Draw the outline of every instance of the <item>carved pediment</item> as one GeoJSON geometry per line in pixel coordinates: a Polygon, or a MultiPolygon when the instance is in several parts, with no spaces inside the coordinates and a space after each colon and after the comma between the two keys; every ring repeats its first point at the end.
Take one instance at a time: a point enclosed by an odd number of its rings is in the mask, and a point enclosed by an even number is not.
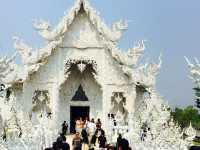
{"type": "Polygon", "coordinates": [[[36,90],[34,93],[34,95],[32,99],[32,105],[33,103],[32,111],[35,112],[41,111],[45,110],[47,113],[51,112],[50,106],[48,105],[50,105],[50,101],[49,92],[48,90],[36,90]]]}
{"type": "Polygon", "coordinates": [[[126,97],[124,97],[124,93],[122,92],[113,92],[113,94],[111,98],[111,103],[112,107],[111,109],[111,113],[116,115],[118,118],[122,118],[124,120],[127,118],[128,112],[125,107],[126,103],[126,97]]]}
{"type": "Polygon", "coordinates": [[[85,91],[83,89],[82,85],[80,85],[75,94],[72,98],[72,101],[88,101],[88,97],[86,95],[85,91]]]}
{"type": "Polygon", "coordinates": [[[69,70],[72,69],[73,66],[77,67],[80,72],[83,73],[86,69],[86,67],[90,66],[93,72],[93,73],[97,73],[97,65],[96,61],[88,59],[81,58],[79,59],[70,59],[66,61],[65,66],[65,72],[66,74],[71,71],[69,70]]]}
{"type": "Polygon", "coordinates": [[[84,12],[82,12],[77,15],[77,16],[74,20],[74,21],[71,25],[68,30],[65,34],[64,37],[64,41],[62,45],[62,47],[74,47],[82,49],[87,48],[94,48],[92,47],[102,48],[103,46],[101,43],[101,37],[98,33],[98,32],[95,28],[91,23],[86,13],[84,12]]]}

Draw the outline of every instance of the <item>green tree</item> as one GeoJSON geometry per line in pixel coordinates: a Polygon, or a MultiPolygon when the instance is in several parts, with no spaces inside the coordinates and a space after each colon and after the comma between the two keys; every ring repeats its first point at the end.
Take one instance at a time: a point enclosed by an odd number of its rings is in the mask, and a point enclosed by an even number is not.
{"type": "Polygon", "coordinates": [[[195,129],[200,129],[200,116],[197,109],[192,106],[189,106],[184,109],[178,108],[174,108],[176,109],[172,112],[171,113],[172,116],[176,123],[177,122],[179,124],[182,129],[189,126],[190,122],[192,123],[193,127],[197,128],[195,129]]]}

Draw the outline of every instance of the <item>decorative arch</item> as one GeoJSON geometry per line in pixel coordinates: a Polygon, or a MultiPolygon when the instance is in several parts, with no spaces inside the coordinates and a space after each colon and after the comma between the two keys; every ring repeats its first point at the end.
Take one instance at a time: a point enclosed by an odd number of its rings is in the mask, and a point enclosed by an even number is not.
{"type": "Polygon", "coordinates": [[[88,101],[88,98],[84,90],[83,89],[82,85],[80,84],[76,92],[75,93],[75,94],[72,98],[71,100],[74,101],[88,101]]]}
{"type": "Polygon", "coordinates": [[[65,64],[65,73],[68,73],[72,67],[72,66],[76,66],[80,72],[81,73],[83,73],[85,70],[87,66],[91,66],[92,70],[96,75],[98,71],[97,70],[97,64],[95,60],[80,58],[82,59],[68,59],[65,64]]]}
{"type": "MultiPolygon", "coordinates": [[[[71,59],[65,62],[65,72],[63,73],[67,74],[67,77],[62,84],[59,89],[59,98],[58,105],[57,103],[59,113],[57,114],[64,114],[65,120],[71,120],[70,111],[71,111],[71,107],[89,107],[89,111],[90,117],[92,117],[97,118],[102,110],[103,104],[103,97],[102,88],[98,81],[96,80],[95,76],[98,76],[97,65],[96,61],[88,59],[88,60],[84,59],[74,60],[76,59],[71,59]]],[[[59,122],[60,122],[64,121],[62,115],[57,116],[59,122]]]]}

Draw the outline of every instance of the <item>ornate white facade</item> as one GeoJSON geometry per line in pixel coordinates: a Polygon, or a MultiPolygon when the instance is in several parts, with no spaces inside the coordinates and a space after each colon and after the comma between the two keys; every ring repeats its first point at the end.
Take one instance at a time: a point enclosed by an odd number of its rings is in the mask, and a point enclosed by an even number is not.
{"type": "Polygon", "coordinates": [[[61,122],[65,120],[70,121],[70,107],[75,106],[88,106],[90,110],[89,118],[103,118],[103,122],[107,122],[107,115],[112,113],[116,114],[119,110],[125,120],[129,113],[134,113],[136,105],[144,91],[136,87],[142,87],[150,92],[151,88],[155,85],[155,76],[156,76],[161,64],[150,64],[142,66],[138,66],[138,60],[145,48],[144,41],[139,41],[137,45],[126,52],[119,49],[117,45],[124,30],[127,30],[127,23],[122,21],[113,24],[112,30],[106,26],[101,20],[97,13],[86,0],[77,0],[70,11],[54,29],[45,21],[35,21],[34,24],[40,35],[47,41],[47,45],[39,49],[33,49],[16,36],[15,39],[15,47],[21,56],[23,64],[22,68],[18,70],[16,66],[12,60],[2,59],[2,81],[10,86],[16,97],[17,104],[22,107],[23,111],[29,113],[30,116],[33,117],[45,109],[46,112],[52,114],[52,123],[58,128],[61,122]],[[89,101],[73,101],[72,98],[80,85],[81,85],[89,101]],[[46,95],[42,97],[38,98],[36,93],[44,93],[45,90],[46,95]],[[13,75],[9,80],[4,76],[8,73],[13,75]],[[3,68],[3,64],[8,70],[8,71],[3,68]],[[123,99],[123,103],[119,100],[123,99]]]}
{"type": "MultiPolygon", "coordinates": [[[[163,141],[162,145],[156,145],[159,150],[168,141],[176,143],[176,139],[172,138],[165,141],[158,133],[163,130],[170,134],[173,125],[169,125],[171,128],[161,126],[169,120],[169,113],[162,99],[157,93],[155,87],[156,78],[162,63],[161,58],[159,58],[159,64],[149,63],[142,65],[138,61],[145,49],[145,45],[144,41],[140,41],[132,48],[126,51],[119,49],[118,42],[128,26],[126,22],[120,21],[113,24],[112,28],[107,27],[100,18],[97,12],[92,8],[87,0],[76,0],[75,4],[57,26],[53,30],[48,22],[40,20],[34,22],[34,26],[47,43],[43,48],[35,49],[26,44],[19,38],[15,36],[15,48],[22,58],[23,66],[16,65],[14,61],[16,54],[11,59],[5,58],[0,58],[0,81],[5,85],[6,94],[2,96],[2,101],[7,102],[1,104],[2,114],[9,113],[3,117],[3,121],[2,125],[4,129],[12,115],[16,118],[22,119],[21,122],[10,121],[17,127],[21,127],[16,132],[23,132],[21,141],[22,145],[37,145],[38,140],[33,138],[39,136],[43,142],[39,145],[50,145],[46,142],[45,137],[51,138],[54,134],[53,131],[60,129],[61,124],[65,119],[69,122],[73,122],[73,108],[79,109],[79,115],[86,113],[84,117],[96,118],[101,118],[103,123],[103,128],[106,129],[111,142],[118,131],[123,132],[128,130],[129,132],[123,135],[127,135],[135,148],[145,149],[150,146],[155,149],[156,141],[163,141]],[[154,137],[151,141],[145,140],[145,146],[140,139],[140,131],[143,123],[148,123],[152,130],[154,129],[154,137]],[[18,112],[11,112],[3,107],[5,105],[9,108],[13,107],[18,112]],[[118,123],[117,127],[112,127],[113,115],[118,123]],[[87,113],[81,112],[81,108],[86,108],[87,113]],[[32,141],[26,141],[26,138],[32,136],[32,141]],[[37,132],[33,135],[31,134],[35,127],[37,132]],[[44,126],[48,126],[47,131],[43,131],[44,126]],[[110,132],[110,129],[114,129],[114,133],[110,132]],[[156,127],[161,130],[156,132],[156,127]]],[[[178,129],[172,133],[179,137],[181,142],[181,133],[178,129]]],[[[178,143],[177,147],[186,145],[178,143]]],[[[44,147],[37,148],[32,148],[32,150],[39,149],[44,147]]],[[[5,146],[10,144],[1,144],[5,146]]]]}

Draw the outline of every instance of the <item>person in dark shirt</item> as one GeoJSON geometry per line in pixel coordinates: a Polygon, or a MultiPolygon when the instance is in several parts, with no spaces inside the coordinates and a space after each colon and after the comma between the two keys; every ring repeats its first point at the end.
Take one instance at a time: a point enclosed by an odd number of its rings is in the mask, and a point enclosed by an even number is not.
{"type": "Polygon", "coordinates": [[[63,137],[59,136],[57,139],[56,144],[57,142],[57,148],[61,149],[62,147],[63,137]]]}
{"type": "Polygon", "coordinates": [[[127,139],[123,138],[122,137],[121,144],[121,150],[129,150],[129,143],[127,139]]]}
{"type": "Polygon", "coordinates": [[[66,142],[66,138],[63,134],[59,134],[61,135],[57,138],[56,142],[53,142],[53,147],[51,148],[47,148],[44,150],[70,150],[70,145],[66,142]]]}
{"type": "Polygon", "coordinates": [[[70,148],[69,144],[65,142],[64,144],[63,142],[62,149],[63,150],[70,150],[70,148]]]}
{"type": "Polygon", "coordinates": [[[99,137],[98,136],[99,148],[101,149],[105,149],[106,148],[106,144],[107,140],[105,136],[105,133],[103,131],[99,137]]]}
{"type": "Polygon", "coordinates": [[[89,139],[88,138],[88,134],[86,130],[87,129],[82,129],[81,135],[82,137],[83,149],[88,149],[89,139]]]}
{"type": "Polygon", "coordinates": [[[122,136],[123,135],[119,134],[117,140],[117,150],[123,149],[122,148],[122,136]]]}
{"type": "Polygon", "coordinates": [[[53,150],[60,150],[59,145],[57,142],[54,142],[53,145],[53,150]]]}
{"type": "Polygon", "coordinates": [[[95,150],[96,141],[97,137],[97,132],[94,132],[96,133],[92,136],[89,146],[89,150],[95,150]]]}
{"type": "Polygon", "coordinates": [[[100,119],[98,117],[97,123],[96,121],[96,126],[97,130],[101,129],[102,124],[100,119]]]}
{"type": "Polygon", "coordinates": [[[66,141],[66,137],[63,137],[63,140],[61,149],[64,150],[70,150],[70,146],[66,141]]]}
{"type": "Polygon", "coordinates": [[[65,120],[62,125],[62,132],[65,136],[66,134],[68,129],[68,125],[65,120]]]}
{"type": "Polygon", "coordinates": [[[66,138],[64,133],[60,133],[60,138],[63,140],[61,141],[66,141],[66,138]]]}

